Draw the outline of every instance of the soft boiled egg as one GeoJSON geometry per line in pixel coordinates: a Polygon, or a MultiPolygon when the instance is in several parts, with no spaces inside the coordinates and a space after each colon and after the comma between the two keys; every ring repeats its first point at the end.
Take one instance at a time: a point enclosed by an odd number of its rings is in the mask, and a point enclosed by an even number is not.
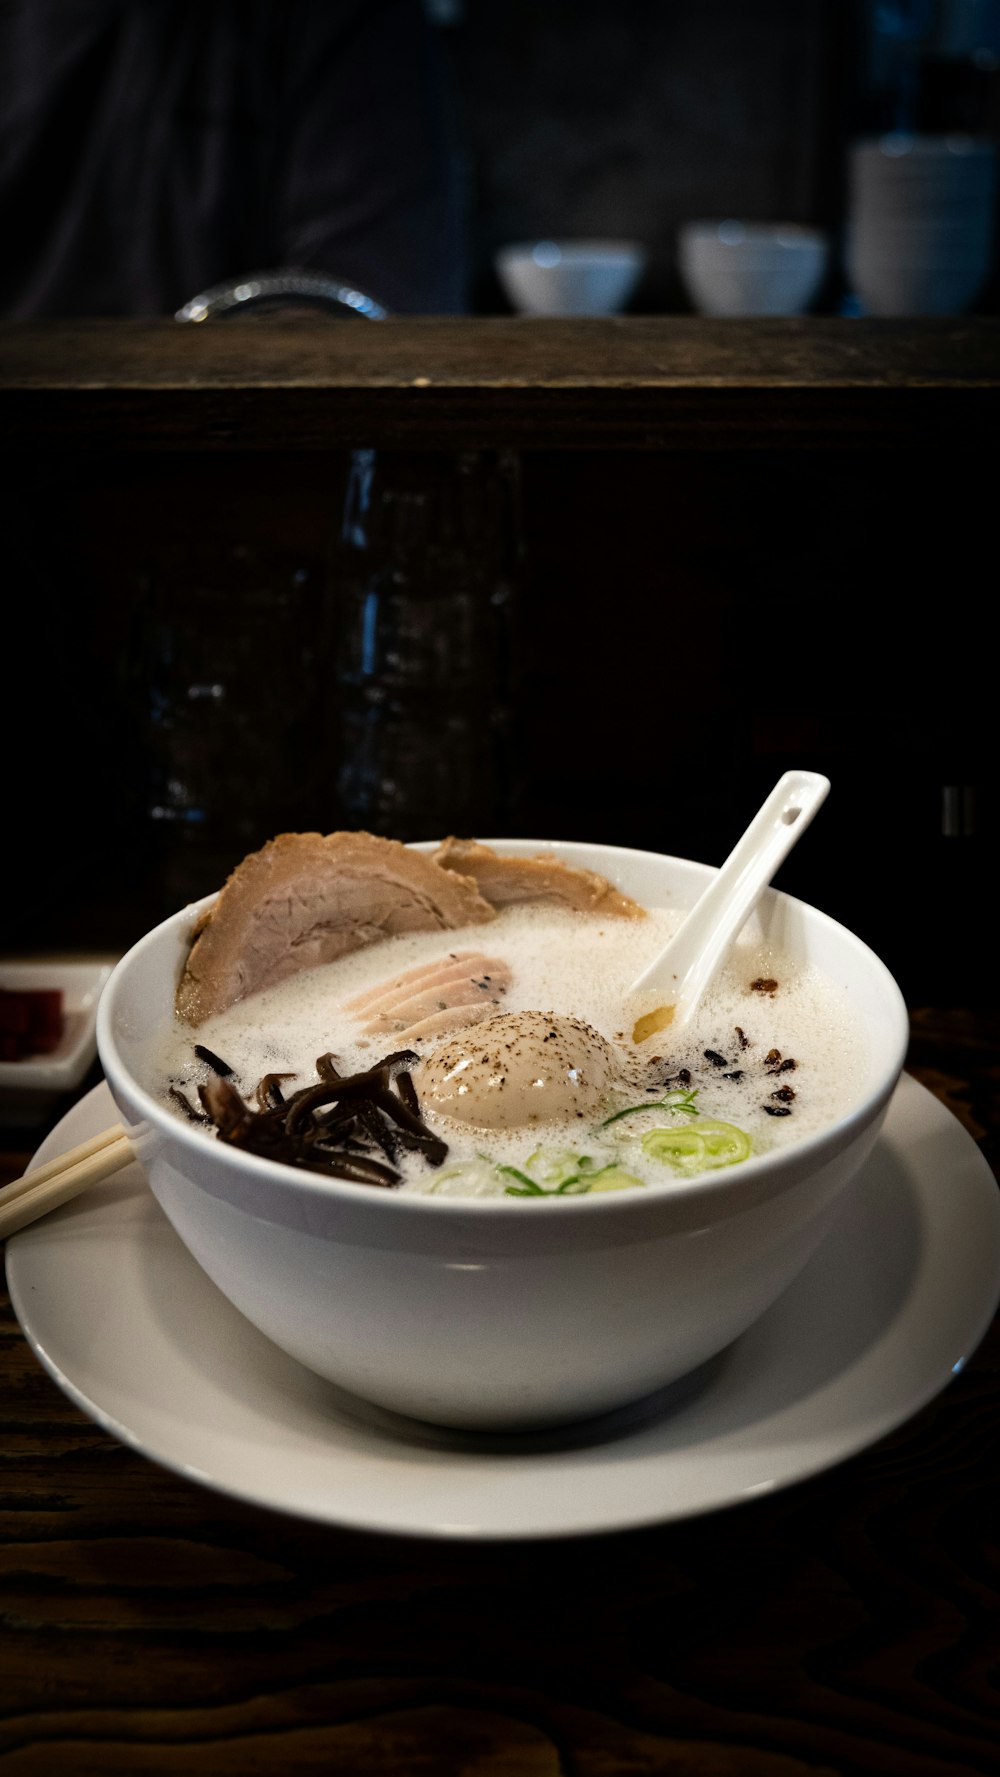
{"type": "Polygon", "coordinates": [[[421,1101],[446,1117],[493,1130],[593,1115],[607,1099],[610,1090],[623,1084],[621,1064],[613,1048],[599,1032],[581,1019],[539,1011],[523,1011],[493,1016],[435,1051],[420,1070],[421,1101]]]}

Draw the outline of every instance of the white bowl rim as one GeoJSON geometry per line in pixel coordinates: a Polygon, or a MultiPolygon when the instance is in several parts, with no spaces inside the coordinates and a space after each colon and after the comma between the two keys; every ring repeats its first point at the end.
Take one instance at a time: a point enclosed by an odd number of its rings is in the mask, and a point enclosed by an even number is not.
{"type": "Polygon", "coordinates": [[[890,131],[856,138],[849,145],[849,155],[872,155],[891,162],[926,157],[958,163],[967,158],[997,159],[998,146],[993,136],[959,131],[920,132],[890,131]]]}
{"type": "Polygon", "coordinates": [[[826,250],[830,244],[830,237],[826,230],[804,224],[788,222],[746,221],[736,217],[720,217],[716,219],[693,219],[680,224],[678,234],[682,241],[708,241],[730,250],[751,247],[772,246],[784,249],[807,247],[826,250]],[[726,239],[724,230],[735,231],[732,239],[726,239]]]}
{"type": "MultiPolygon", "coordinates": [[[[710,1204],[714,1198],[732,1196],[746,1180],[749,1186],[766,1168],[779,1184],[784,1173],[799,1173],[800,1162],[838,1143],[889,1098],[903,1066],[909,1039],[909,1017],[899,985],[877,953],[842,923],[802,900],[770,887],[765,894],[791,906],[801,906],[824,927],[838,933],[882,975],[888,999],[895,1002],[898,1030],[891,1057],[851,1111],[827,1126],[779,1150],[749,1158],[736,1169],[725,1168],[695,1176],[674,1193],[666,1186],[568,1199],[545,1198],[531,1201],[532,1215],[631,1217],[672,1201],[710,1204]]],[[[444,1216],[456,1221],[469,1214],[506,1217],[525,1208],[504,1198],[440,1197],[425,1193],[384,1190],[292,1167],[213,1140],[212,1157],[226,1172],[247,1174],[280,1189],[353,1205],[370,1204],[374,1214],[444,1216]]],[[[123,1063],[112,1030],[113,1008],[122,980],[140,956],[160,943],[168,929],[193,921],[217,899],[218,890],[174,912],[137,940],[116,964],[98,1003],[96,1034],[98,1055],[110,1086],[116,1073],[150,1125],[194,1154],[202,1153],[208,1136],[194,1124],[188,1125],[142,1087],[123,1063]]],[[[579,847],[599,864],[627,858],[653,858],[700,869],[714,868],[676,855],[586,841],[498,838],[481,841],[496,848],[510,847],[516,855],[529,855],[546,846],[579,847]]],[[[432,851],[438,840],[414,842],[414,850],[432,851]]]]}
{"type": "Polygon", "coordinates": [[[587,260],[597,263],[635,263],[646,259],[648,250],[644,244],[634,240],[594,237],[551,237],[541,236],[534,240],[505,243],[496,250],[495,258],[497,262],[510,265],[527,261],[540,272],[557,271],[565,264],[587,260]],[[537,250],[544,247],[555,248],[561,257],[551,265],[539,260],[535,256],[537,250]]]}

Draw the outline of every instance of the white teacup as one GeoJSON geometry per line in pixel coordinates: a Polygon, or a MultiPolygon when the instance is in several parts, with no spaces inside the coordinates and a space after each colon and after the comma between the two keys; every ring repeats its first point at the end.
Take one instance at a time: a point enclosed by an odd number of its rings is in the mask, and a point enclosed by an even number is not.
{"type": "Polygon", "coordinates": [[[611,314],[620,311],[631,297],[646,265],[646,252],[637,242],[602,240],[541,240],[534,242],[509,244],[496,252],[495,265],[499,280],[513,307],[520,312],[537,315],[572,316],[611,314]]]}
{"type": "Polygon", "coordinates": [[[793,224],[696,221],[683,224],[678,235],[679,265],[689,295],[699,312],[714,316],[793,315],[806,311],[817,295],[827,269],[830,243],[823,232],[793,224]]]}

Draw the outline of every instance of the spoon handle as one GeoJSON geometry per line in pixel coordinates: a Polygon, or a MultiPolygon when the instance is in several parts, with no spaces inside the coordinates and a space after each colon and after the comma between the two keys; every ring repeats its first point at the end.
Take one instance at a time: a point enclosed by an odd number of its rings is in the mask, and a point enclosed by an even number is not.
{"type": "Polygon", "coordinates": [[[659,989],[674,1007],[673,1026],[682,1023],[690,1014],[713,979],[727,951],[778,868],[810,822],[831,789],[828,778],[805,770],[790,770],[781,777],[718,872],[684,920],[677,933],[647,971],[633,983],[632,992],[659,989]]]}

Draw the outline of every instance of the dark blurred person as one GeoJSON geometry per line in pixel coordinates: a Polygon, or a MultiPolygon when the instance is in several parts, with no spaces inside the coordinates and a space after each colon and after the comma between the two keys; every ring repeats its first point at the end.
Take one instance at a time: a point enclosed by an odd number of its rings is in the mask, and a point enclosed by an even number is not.
{"type": "Polygon", "coordinates": [[[420,0],[0,0],[0,311],[7,317],[168,314],[211,285],[258,271],[296,267],[332,273],[399,313],[460,313],[466,304],[464,166],[443,48],[420,0]]]}

